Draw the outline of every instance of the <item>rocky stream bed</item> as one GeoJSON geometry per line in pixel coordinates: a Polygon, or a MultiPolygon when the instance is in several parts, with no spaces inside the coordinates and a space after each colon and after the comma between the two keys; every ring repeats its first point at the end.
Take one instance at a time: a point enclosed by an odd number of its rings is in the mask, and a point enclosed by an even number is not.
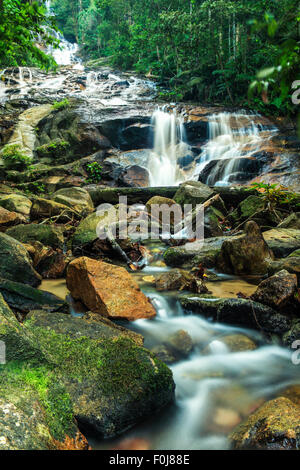
{"type": "Polygon", "coordinates": [[[299,285],[300,279],[300,242],[299,143],[292,123],[269,119],[244,110],[184,104],[161,105],[156,83],[98,65],[84,70],[63,66],[58,73],[46,74],[34,69],[9,68],[1,72],[0,100],[0,449],[177,449],[300,449],[300,367],[299,363],[300,319],[299,285]],[[160,216],[151,218],[153,206],[192,205],[191,219],[196,221],[199,208],[204,211],[204,240],[201,244],[185,236],[176,236],[163,237],[164,223],[160,216]],[[288,200],[278,199],[274,205],[252,185],[254,181],[288,186],[288,200]],[[124,211],[122,198],[141,216],[149,238],[128,231],[126,238],[119,236],[124,225],[133,227],[134,213],[124,211]],[[31,160],[30,168],[7,167],[4,150],[12,146],[31,160]],[[98,232],[111,233],[114,228],[116,235],[102,240],[98,232]],[[96,209],[103,204],[109,205],[105,215],[96,209]],[[161,237],[152,237],[156,229],[161,237]]]}

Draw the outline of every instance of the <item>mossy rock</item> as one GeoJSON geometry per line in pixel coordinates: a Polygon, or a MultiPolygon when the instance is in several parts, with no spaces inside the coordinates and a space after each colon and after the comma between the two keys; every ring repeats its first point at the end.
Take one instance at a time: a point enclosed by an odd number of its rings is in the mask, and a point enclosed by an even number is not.
{"type": "Polygon", "coordinates": [[[254,413],[243,423],[236,428],[230,437],[234,449],[280,450],[297,450],[300,446],[300,407],[287,398],[280,397],[266,403],[254,413]]]}
{"type": "Polygon", "coordinates": [[[50,200],[36,197],[37,198],[33,198],[33,202],[31,210],[31,220],[37,220],[50,219],[56,217],[60,222],[67,221],[73,218],[78,219],[79,214],[71,209],[66,205],[50,200]]]}
{"type": "Polygon", "coordinates": [[[39,158],[43,158],[58,159],[65,156],[68,152],[70,148],[70,143],[61,139],[55,139],[49,143],[41,146],[36,149],[36,153],[38,154],[39,158]]]}
{"type": "Polygon", "coordinates": [[[11,194],[4,196],[0,196],[0,206],[10,211],[16,212],[28,217],[30,214],[32,203],[29,198],[19,194],[11,194]]]}
{"type": "Polygon", "coordinates": [[[23,243],[28,243],[38,241],[42,243],[43,245],[52,247],[53,248],[58,248],[63,249],[64,243],[63,229],[54,225],[38,224],[32,224],[24,225],[22,224],[7,230],[7,235],[23,243]]]}
{"type": "Polygon", "coordinates": [[[206,185],[201,182],[189,181],[182,184],[176,193],[174,199],[176,203],[182,206],[189,204],[195,206],[198,204],[200,205],[212,197],[215,193],[213,189],[206,185]]]}
{"type": "Polygon", "coordinates": [[[70,188],[65,188],[58,191],[51,196],[51,199],[56,202],[64,205],[69,207],[76,212],[81,213],[85,212],[89,213],[94,211],[94,206],[91,198],[89,194],[85,189],[77,187],[70,188]]]}
{"type": "Polygon", "coordinates": [[[33,268],[30,257],[27,251],[20,242],[6,234],[0,233],[0,278],[2,278],[36,287],[41,283],[41,277],[33,268]]]}
{"type": "Polygon", "coordinates": [[[254,216],[258,212],[264,209],[265,203],[262,197],[254,195],[251,195],[244,200],[243,200],[235,210],[230,214],[230,218],[235,224],[240,223],[254,216]]]}

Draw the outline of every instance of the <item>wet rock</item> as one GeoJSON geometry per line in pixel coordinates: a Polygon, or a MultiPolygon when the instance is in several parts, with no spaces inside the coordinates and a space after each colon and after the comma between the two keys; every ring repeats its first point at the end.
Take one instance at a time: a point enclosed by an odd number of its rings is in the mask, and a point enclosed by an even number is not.
{"type": "Polygon", "coordinates": [[[287,270],[283,270],[261,282],[255,292],[251,297],[252,300],[256,301],[275,309],[289,313],[297,308],[300,308],[300,304],[295,297],[298,291],[297,286],[297,276],[294,274],[290,274],[287,270]]]}
{"type": "Polygon", "coordinates": [[[0,233],[0,277],[6,279],[30,285],[37,288],[41,281],[41,277],[33,268],[30,257],[27,251],[21,243],[8,235],[0,233]]]}
{"type": "Polygon", "coordinates": [[[0,207],[0,229],[16,225],[20,223],[24,222],[24,218],[19,214],[7,210],[2,207],[0,207]]]}
{"type": "Polygon", "coordinates": [[[40,220],[49,219],[55,217],[57,222],[63,223],[78,218],[78,213],[75,212],[66,205],[58,203],[54,201],[42,198],[34,198],[31,210],[31,220],[40,220]]]}
{"type": "Polygon", "coordinates": [[[216,322],[251,328],[264,331],[278,334],[282,334],[286,332],[291,328],[292,320],[286,316],[277,312],[271,308],[251,300],[245,299],[227,298],[223,299],[211,297],[212,298],[206,298],[199,296],[183,296],[179,298],[181,304],[186,314],[199,314],[216,322]]]}
{"type": "Polygon", "coordinates": [[[264,237],[269,247],[273,252],[276,258],[282,258],[286,257],[294,251],[300,248],[300,230],[284,228],[276,228],[263,233],[264,237]]]}
{"type": "MultiPolygon", "coordinates": [[[[112,336],[105,332],[101,338],[93,339],[86,336],[76,337],[77,327],[70,332],[61,333],[41,323],[38,327],[33,317],[22,326],[17,321],[5,302],[0,299],[0,340],[5,341],[7,363],[1,372],[0,383],[0,398],[4,398],[7,403],[18,399],[18,408],[24,411],[27,407],[24,398],[24,392],[30,399],[30,413],[34,408],[37,396],[39,404],[48,403],[41,409],[49,428],[42,427],[34,428],[35,442],[26,443],[22,427],[19,434],[21,441],[18,447],[27,448],[30,444],[34,446],[42,433],[46,439],[46,446],[53,438],[63,443],[67,436],[74,439],[77,429],[73,424],[77,421],[81,428],[105,437],[114,437],[135,425],[141,420],[156,413],[173,400],[175,388],[171,371],[161,362],[145,349],[138,346],[128,338],[112,336]],[[18,361],[18,368],[15,363],[11,361],[18,361]]],[[[54,326],[59,330],[60,320],[54,326]]],[[[30,431],[32,421],[27,422],[30,431]]]]}
{"type": "Polygon", "coordinates": [[[287,398],[297,405],[300,406],[300,385],[296,385],[291,387],[290,387],[284,391],[281,395],[286,398],[287,398]]]}
{"type": "Polygon", "coordinates": [[[285,270],[292,274],[296,274],[298,279],[298,285],[300,285],[300,260],[299,256],[295,256],[297,257],[288,257],[280,260],[276,260],[271,262],[268,267],[268,271],[269,275],[272,275],[283,270],[285,270]]]}
{"type": "Polygon", "coordinates": [[[285,397],[280,397],[266,403],[253,414],[231,434],[230,439],[234,449],[288,450],[295,450],[299,448],[300,430],[299,424],[300,418],[300,407],[285,397]]]}
{"type": "Polygon", "coordinates": [[[216,237],[214,238],[209,238],[202,241],[204,242],[190,244],[186,246],[175,247],[171,247],[166,250],[164,254],[164,260],[167,265],[173,267],[181,267],[188,268],[196,266],[201,263],[206,268],[210,268],[215,267],[217,258],[221,251],[223,242],[229,237],[216,237]]]}
{"type": "Polygon", "coordinates": [[[300,341],[300,321],[298,320],[294,320],[291,327],[283,336],[282,340],[284,345],[290,348],[292,348],[293,345],[295,341],[300,341]]]}
{"type": "Polygon", "coordinates": [[[164,273],[157,277],[155,281],[156,283],[156,289],[159,291],[185,290],[189,290],[193,292],[207,294],[208,290],[204,283],[201,279],[198,279],[194,276],[186,271],[179,269],[175,269],[169,272],[164,273]]]}
{"type": "Polygon", "coordinates": [[[82,188],[74,187],[62,189],[54,193],[51,197],[52,200],[56,202],[64,205],[69,207],[76,212],[81,213],[85,212],[86,213],[93,212],[94,206],[90,196],[88,192],[82,188]]]}
{"type": "Polygon", "coordinates": [[[12,309],[25,313],[35,309],[43,309],[50,312],[61,310],[68,310],[68,307],[63,300],[48,292],[40,290],[24,284],[3,279],[0,278],[0,291],[4,299],[12,309]]]}
{"type": "Polygon", "coordinates": [[[64,239],[63,232],[62,228],[54,225],[47,225],[31,224],[25,225],[21,224],[16,227],[11,228],[7,230],[7,235],[23,243],[28,243],[38,241],[44,245],[50,247],[63,249],[64,245],[64,239]]]}
{"type": "Polygon", "coordinates": [[[146,202],[146,208],[150,216],[152,211],[152,206],[160,206],[165,205],[169,207],[171,207],[177,203],[172,199],[166,197],[160,196],[154,196],[146,202]]]}
{"type": "Polygon", "coordinates": [[[193,348],[193,344],[192,339],[188,333],[183,330],[179,330],[175,332],[175,333],[168,337],[165,343],[166,347],[172,351],[176,358],[185,357],[189,355],[193,348]]]}
{"type": "Polygon", "coordinates": [[[132,321],[141,318],[153,318],[156,314],[155,310],[147,297],[140,290],[138,286],[127,271],[123,268],[111,265],[100,261],[96,261],[85,257],[82,257],[69,264],[67,271],[67,285],[74,299],[79,299],[92,311],[106,317],[115,318],[123,318],[132,321]]]}
{"type": "Polygon", "coordinates": [[[149,187],[150,183],[150,176],[148,170],[140,166],[136,165],[131,165],[122,170],[117,182],[123,186],[136,187],[149,187]]]}
{"type": "Polygon", "coordinates": [[[237,274],[265,274],[268,270],[268,263],[274,259],[273,253],[269,248],[258,226],[255,222],[251,221],[245,225],[245,233],[239,236],[233,238],[229,238],[223,243],[220,255],[218,259],[218,268],[223,272],[237,274]]]}
{"type": "Polygon", "coordinates": [[[280,228],[295,229],[300,230],[300,212],[296,212],[298,213],[293,213],[291,214],[278,225],[278,228],[280,228]]]}
{"type": "Polygon", "coordinates": [[[151,349],[151,352],[159,359],[166,364],[173,364],[178,361],[177,360],[175,356],[166,346],[162,345],[158,345],[151,349]]]}
{"type": "Polygon", "coordinates": [[[0,206],[10,211],[16,212],[28,217],[30,214],[32,203],[28,198],[22,195],[16,194],[11,194],[4,196],[0,196],[0,206]]]}
{"type": "Polygon", "coordinates": [[[210,198],[215,194],[214,190],[208,186],[199,182],[191,181],[182,184],[179,188],[174,197],[175,202],[183,206],[186,204],[190,204],[194,206],[202,204],[210,198]]]}
{"type": "Polygon", "coordinates": [[[118,209],[113,207],[102,215],[98,215],[97,212],[91,214],[81,221],[76,230],[72,239],[72,248],[75,253],[80,250],[86,245],[91,243],[98,239],[97,230],[98,225],[100,230],[118,220],[118,209]]]}
{"type": "Polygon", "coordinates": [[[241,334],[231,334],[233,335],[222,336],[219,340],[226,345],[231,352],[236,352],[251,351],[257,349],[257,346],[255,342],[251,339],[245,335],[241,334]]]}
{"type": "Polygon", "coordinates": [[[265,206],[265,202],[262,197],[251,195],[240,203],[238,207],[230,214],[230,218],[235,224],[240,223],[249,219],[249,218],[253,218],[254,214],[263,210],[265,206]]]}

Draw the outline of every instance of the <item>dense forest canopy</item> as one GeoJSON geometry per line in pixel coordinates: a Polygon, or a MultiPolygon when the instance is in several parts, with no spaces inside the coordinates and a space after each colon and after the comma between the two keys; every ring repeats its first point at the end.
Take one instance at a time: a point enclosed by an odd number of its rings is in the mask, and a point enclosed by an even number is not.
{"type": "MultiPolygon", "coordinates": [[[[275,84],[281,81],[282,89],[279,93],[276,86],[271,88],[268,100],[274,111],[291,108],[290,100],[286,99],[291,90],[291,76],[295,77],[299,69],[299,2],[295,0],[233,0],[75,0],[71,2],[67,0],[53,0],[52,4],[58,19],[59,26],[70,40],[75,40],[82,45],[85,55],[91,58],[102,56],[110,56],[113,64],[121,68],[133,68],[139,72],[148,73],[158,77],[171,85],[171,93],[175,98],[198,99],[217,102],[240,103],[247,101],[247,92],[249,85],[254,79],[258,69],[281,65],[289,68],[288,77],[284,76],[287,70],[280,70],[281,77],[275,77],[277,70],[272,71],[275,84]]],[[[261,98],[255,98],[256,105],[261,106],[261,98]]]]}
{"type": "Polygon", "coordinates": [[[233,105],[248,105],[248,87],[252,82],[252,106],[263,112],[279,113],[293,113],[297,110],[291,99],[293,81],[300,79],[299,39],[300,23],[300,9],[298,0],[170,0],[51,0],[53,15],[46,14],[46,0],[1,0],[0,5],[0,62],[1,66],[20,65],[42,66],[48,68],[56,66],[53,59],[45,53],[45,45],[57,46],[57,40],[53,34],[56,23],[67,39],[80,45],[84,59],[95,59],[106,56],[114,67],[129,69],[156,77],[170,90],[161,96],[169,100],[196,100],[233,105]]]}

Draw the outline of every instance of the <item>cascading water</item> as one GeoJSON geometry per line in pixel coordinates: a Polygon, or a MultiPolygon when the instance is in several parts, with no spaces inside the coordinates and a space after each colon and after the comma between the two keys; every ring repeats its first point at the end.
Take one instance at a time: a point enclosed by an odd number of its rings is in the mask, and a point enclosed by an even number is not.
{"type": "Polygon", "coordinates": [[[272,132],[276,132],[276,128],[268,128],[269,135],[266,135],[263,125],[256,122],[259,115],[248,115],[244,112],[234,113],[225,113],[214,114],[209,117],[209,141],[203,148],[200,160],[196,168],[194,176],[196,178],[200,175],[200,180],[212,186],[220,186],[247,180],[247,170],[253,163],[253,156],[260,150],[262,143],[267,141],[272,136],[272,132]],[[206,166],[210,163],[211,167],[206,166]]]}
{"type": "Polygon", "coordinates": [[[170,186],[178,184],[184,180],[184,178],[177,163],[178,158],[184,155],[189,148],[185,141],[185,132],[182,117],[176,114],[176,110],[170,113],[160,109],[155,111],[152,117],[152,122],[154,130],[154,144],[153,151],[149,154],[148,168],[150,175],[150,184],[155,187],[162,186],[170,186]]]}

